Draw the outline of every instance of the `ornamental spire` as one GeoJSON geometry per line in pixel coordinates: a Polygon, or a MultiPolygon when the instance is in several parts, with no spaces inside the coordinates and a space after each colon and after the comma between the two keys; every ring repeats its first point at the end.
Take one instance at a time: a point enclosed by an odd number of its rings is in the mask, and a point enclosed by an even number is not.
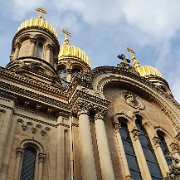
{"type": "Polygon", "coordinates": [[[69,45],[69,38],[71,35],[71,33],[66,29],[62,29],[62,31],[66,36],[64,40],[64,43],[62,44],[69,45]]]}
{"type": "Polygon", "coordinates": [[[44,8],[40,7],[37,7],[36,10],[37,11],[39,12],[38,18],[42,18],[43,19],[44,18],[44,14],[47,14],[47,12],[44,8]]]}
{"type": "Polygon", "coordinates": [[[136,53],[131,49],[127,47],[126,50],[130,53],[133,63],[133,67],[135,68],[140,67],[140,64],[135,55],[136,53]]]}

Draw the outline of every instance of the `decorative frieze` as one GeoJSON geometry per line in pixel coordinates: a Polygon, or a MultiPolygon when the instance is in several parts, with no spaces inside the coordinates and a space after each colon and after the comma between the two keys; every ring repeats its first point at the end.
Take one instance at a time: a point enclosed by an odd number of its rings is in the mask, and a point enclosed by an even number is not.
{"type": "Polygon", "coordinates": [[[36,133],[40,132],[42,136],[45,136],[47,133],[48,131],[49,133],[50,129],[49,127],[44,127],[40,124],[36,124],[32,122],[28,121],[29,122],[24,122],[24,120],[20,119],[16,120],[23,125],[21,125],[23,131],[30,130],[32,134],[36,134],[36,133]]]}

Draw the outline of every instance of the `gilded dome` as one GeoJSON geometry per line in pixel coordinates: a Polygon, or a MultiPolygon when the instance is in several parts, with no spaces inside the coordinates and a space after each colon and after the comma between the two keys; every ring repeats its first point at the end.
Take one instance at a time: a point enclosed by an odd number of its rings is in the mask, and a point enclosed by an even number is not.
{"type": "Polygon", "coordinates": [[[141,76],[148,78],[148,77],[157,76],[162,78],[162,74],[154,67],[150,66],[138,66],[140,67],[136,67],[135,70],[140,73],[141,76]]]}
{"type": "Polygon", "coordinates": [[[73,45],[67,44],[64,43],[60,48],[60,51],[58,57],[58,61],[60,61],[65,58],[69,58],[78,59],[81,61],[82,61],[90,66],[90,62],[88,57],[84,51],[83,51],[79,48],[73,45]]]}
{"type": "Polygon", "coordinates": [[[54,27],[43,18],[39,17],[35,18],[32,18],[28,20],[27,20],[20,25],[17,31],[18,32],[23,29],[30,28],[30,27],[34,27],[44,29],[50,32],[55,35],[56,39],[57,37],[57,33],[54,27]]]}

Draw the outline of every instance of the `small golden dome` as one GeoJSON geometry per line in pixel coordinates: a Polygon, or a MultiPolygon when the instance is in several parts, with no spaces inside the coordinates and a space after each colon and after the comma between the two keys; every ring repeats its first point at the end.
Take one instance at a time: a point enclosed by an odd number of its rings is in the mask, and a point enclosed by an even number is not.
{"type": "Polygon", "coordinates": [[[23,29],[30,28],[30,27],[34,27],[43,29],[47,30],[53,34],[54,34],[56,38],[58,37],[57,33],[54,27],[43,18],[39,17],[35,18],[34,20],[34,18],[27,20],[20,25],[17,31],[18,32],[23,29]]]}
{"type": "Polygon", "coordinates": [[[84,51],[83,51],[79,48],[73,45],[68,44],[64,44],[60,47],[60,51],[58,57],[59,63],[62,59],[67,58],[69,58],[78,59],[84,62],[90,66],[90,62],[88,57],[84,51]]]}
{"type": "Polygon", "coordinates": [[[138,66],[140,67],[136,67],[135,70],[140,73],[141,76],[148,78],[148,77],[157,76],[162,78],[162,74],[154,67],[150,66],[138,66]]]}

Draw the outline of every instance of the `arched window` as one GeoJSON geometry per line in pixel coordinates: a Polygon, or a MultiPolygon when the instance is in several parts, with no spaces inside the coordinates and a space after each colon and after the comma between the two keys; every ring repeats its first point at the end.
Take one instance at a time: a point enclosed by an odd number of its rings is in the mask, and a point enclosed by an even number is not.
{"type": "Polygon", "coordinates": [[[67,78],[67,71],[65,66],[63,65],[62,65],[57,69],[59,69],[58,72],[58,77],[59,77],[61,82],[64,87],[68,85],[67,78]]]}
{"type": "Polygon", "coordinates": [[[72,71],[72,76],[74,76],[81,71],[79,68],[73,68],[72,71]]]}
{"type": "Polygon", "coordinates": [[[147,133],[145,129],[142,125],[140,121],[137,120],[136,123],[136,125],[140,133],[139,140],[140,138],[140,142],[145,156],[145,158],[147,162],[152,179],[155,180],[162,179],[162,175],[155,155],[149,138],[147,133]]]}
{"type": "Polygon", "coordinates": [[[38,43],[37,48],[36,57],[41,58],[42,58],[43,48],[43,44],[42,43],[38,43]]]}
{"type": "Polygon", "coordinates": [[[168,153],[169,155],[169,150],[166,142],[164,137],[164,133],[161,131],[157,131],[158,139],[159,137],[160,146],[161,148],[167,163],[169,166],[171,164],[171,160],[167,158],[168,153]]]}
{"type": "Polygon", "coordinates": [[[35,148],[31,146],[27,146],[24,151],[23,158],[22,167],[20,180],[34,180],[35,169],[36,157],[37,152],[35,148]]]}
{"type": "Polygon", "coordinates": [[[130,136],[128,128],[126,123],[124,122],[122,122],[121,125],[120,132],[124,148],[128,164],[130,172],[131,175],[134,180],[138,180],[142,179],[141,175],[137,161],[136,155],[135,154],[132,142],[130,136]]]}

